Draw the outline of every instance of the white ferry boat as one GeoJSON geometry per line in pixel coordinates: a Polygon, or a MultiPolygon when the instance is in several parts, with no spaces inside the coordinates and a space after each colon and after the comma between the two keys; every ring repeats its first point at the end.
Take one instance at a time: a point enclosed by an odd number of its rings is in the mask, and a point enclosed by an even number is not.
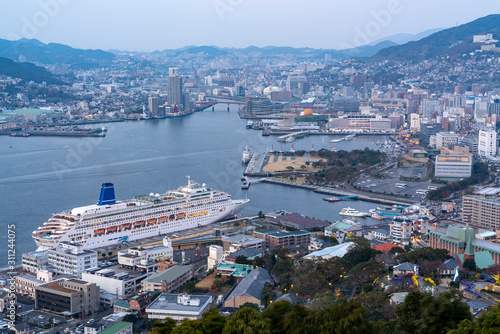
{"type": "Polygon", "coordinates": [[[339,215],[345,216],[360,217],[364,217],[368,216],[368,213],[364,212],[360,212],[352,208],[348,207],[347,208],[343,208],[339,215]]]}
{"type": "Polygon", "coordinates": [[[38,247],[38,251],[49,249],[55,247],[64,240],[82,245],[83,249],[93,249],[155,236],[163,235],[206,225],[232,216],[239,212],[249,201],[248,199],[232,200],[230,194],[209,188],[191,181],[188,176],[188,185],[162,194],[153,194],[135,197],[131,200],[123,201],[116,201],[113,184],[107,183],[102,185],[99,202],[93,205],[77,207],[70,210],[55,214],[46,222],[31,234],[38,247]]]}
{"type": "Polygon", "coordinates": [[[244,153],[243,151],[242,158],[242,163],[246,164],[251,160],[252,156],[248,148],[248,146],[245,146],[244,153]]]}

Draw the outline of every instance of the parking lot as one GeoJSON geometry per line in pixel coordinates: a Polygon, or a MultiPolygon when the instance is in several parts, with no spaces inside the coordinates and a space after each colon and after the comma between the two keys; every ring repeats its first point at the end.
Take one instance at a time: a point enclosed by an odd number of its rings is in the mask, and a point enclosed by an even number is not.
{"type": "Polygon", "coordinates": [[[406,177],[419,178],[426,175],[426,167],[417,167],[415,168],[393,168],[382,173],[387,176],[387,178],[363,177],[355,181],[354,185],[359,187],[363,190],[381,193],[401,195],[417,198],[425,198],[426,194],[418,194],[417,190],[425,191],[429,191],[429,186],[438,188],[444,185],[440,184],[437,184],[426,181],[404,181],[399,179],[399,175],[406,177]],[[404,187],[396,187],[396,184],[404,185],[404,187]]]}

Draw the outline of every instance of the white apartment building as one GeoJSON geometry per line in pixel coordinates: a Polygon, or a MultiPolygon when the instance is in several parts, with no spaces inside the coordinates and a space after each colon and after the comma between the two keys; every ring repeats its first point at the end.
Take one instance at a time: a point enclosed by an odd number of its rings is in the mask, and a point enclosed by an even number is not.
{"type": "Polygon", "coordinates": [[[398,243],[405,244],[405,245],[409,244],[411,239],[411,235],[413,231],[413,220],[403,216],[399,216],[394,218],[390,225],[390,232],[393,242],[398,243]]]}
{"type": "Polygon", "coordinates": [[[496,136],[496,131],[492,129],[488,129],[486,130],[480,130],[479,133],[478,150],[478,154],[481,156],[496,156],[497,147],[496,136]]]}
{"type": "Polygon", "coordinates": [[[58,248],[47,250],[48,264],[52,266],[53,271],[58,274],[68,274],[76,276],[77,278],[81,278],[84,271],[91,268],[96,268],[98,265],[98,257],[97,252],[88,250],[83,250],[83,246],[69,242],[61,242],[58,248]]]}

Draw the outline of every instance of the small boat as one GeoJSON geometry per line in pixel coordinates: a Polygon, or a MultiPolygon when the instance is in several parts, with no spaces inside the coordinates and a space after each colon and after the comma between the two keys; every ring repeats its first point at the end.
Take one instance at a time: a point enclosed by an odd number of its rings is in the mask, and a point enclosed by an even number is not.
{"type": "Polygon", "coordinates": [[[355,209],[348,207],[347,208],[343,208],[339,215],[357,217],[365,217],[369,215],[369,214],[365,212],[361,212],[355,209]]]}
{"type": "Polygon", "coordinates": [[[292,136],[290,136],[286,138],[285,142],[288,143],[295,141],[295,138],[292,136]]]}
{"type": "Polygon", "coordinates": [[[323,198],[324,201],[333,202],[337,202],[341,201],[341,199],[337,197],[333,196],[335,197],[331,197],[323,198]]]}
{"type": "Polygon", "coordinates": [[[385,218],[385,217],[380,215],[376,212],[374,212],[371,214],[371,218],[373,219],[384,220],[385,218]]]}
{"type": "Polygon", "coordinates": [[[246,129],[252,129],[253,124],[254,126],[254,121],[250,120],[248,122],[247,120],[246,129]]]}
{"type": "Polygon", "coordinates": [[[336,143],[340,142],[344,140],[344,138],[340,138],[336,139],[330,140],[331,143],[336,143]]]}

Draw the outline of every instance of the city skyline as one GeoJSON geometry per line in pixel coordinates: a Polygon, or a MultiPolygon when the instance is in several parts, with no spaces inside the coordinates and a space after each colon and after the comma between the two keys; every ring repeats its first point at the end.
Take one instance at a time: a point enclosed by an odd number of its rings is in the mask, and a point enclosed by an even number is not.
{"type": "Polygon", "coordinates": [[[300,0],[266,2],[259,0],[252,1],[234,0],[192,1],[188,4],[182,1],[156,2],[149,6],[133,1],[122,1],[118,8],[114,2],[93,0],[83,3],[66,0],[25,1],[22,7],[6,0],[1,0],[0,5],[3,9],[0,14],[0,38],[13,40],[21,38],[37,39],[45,43],[62,43],[76,48],[109,50],[150,51],[180,48],[191,45],[214,45],[219,47],[278,46],[305,47],[331,49],[343,49],[372,43],[399,33],[416,34],[430,29],[446,28],[462,24],[499,11],[500,1],[486,3],[482,6],[468,2],[442,1],[438,4],[427,1],[418,2],[399,0],[369,2],[365,0],[358,4],[322,2],[317,7],[300,0]]]}

